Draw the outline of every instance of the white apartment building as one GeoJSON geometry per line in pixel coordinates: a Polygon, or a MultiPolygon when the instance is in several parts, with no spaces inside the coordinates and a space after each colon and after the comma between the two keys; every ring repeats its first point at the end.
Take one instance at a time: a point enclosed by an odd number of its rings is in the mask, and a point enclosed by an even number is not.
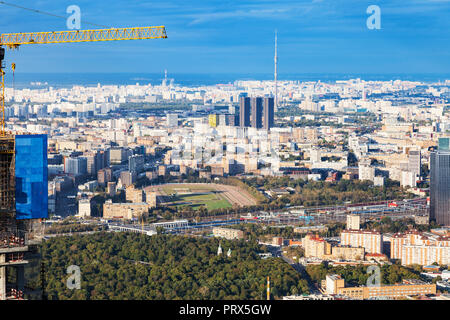
{"type": "Polygon", "coordinates": [[[376,231],[360,230],[343,230],[341,233],[341,246],[363,247],[367,253],[371,253],[382,254],[383,252],[382,247],[383,249],[383,237],[381,233],[376,231]]]}

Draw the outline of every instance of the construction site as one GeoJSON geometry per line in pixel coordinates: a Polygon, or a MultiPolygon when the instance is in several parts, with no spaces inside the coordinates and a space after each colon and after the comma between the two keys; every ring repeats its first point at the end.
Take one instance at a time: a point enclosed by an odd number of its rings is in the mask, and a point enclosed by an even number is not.
{"type": "Polygon", "coordinates": [[[0,190],[1,194],[0,201],[0,300],[15,299],[23,299],[25,289],[24,268],[27,263],[26,256],[30,251],[27,241],[26,232],[28,225],[28,221],[16,219],[15,170],[15,136],[9,135],[5,135],[0,138],[0,190]]]}
{"type": "Polygon", "coordinates": [[[41,219],[47,217],[47,157],[46,148],[47,140],[45,135],[15,135],[5,134],[0,139],[0,235],[0,300],[24,299],[25,292],[35,291],[35,289],[26,288],[25,273],[25,267],[31,259],[39,258],[37,245],[40,239],[35,238],[36,234],[33,230],[33,225],[41,219]],[[31,157],[26,157],[31,153],[35,154],[31,157]],[[35,160],[31,164],[29,160],[35,160]]]}
{"type": "Polygon", "coordinates": [[[4,136],[0,138],[0,190],[1,194],[0,203],[0,300],[5,300],[13,297],[16,298],[23,296],[23,273],[24,265],[26,262],[24,259],[24,253],[28,251],[28,247],[25,244],[25,238],[23,233],[15,218],[15,190],[14,159],[15,141],[14,136],[4,136]],[[9,272],[11,268],[15,269],[15,276],[17,280],[15,284],[11,284],[7,282],[9,272]]]}

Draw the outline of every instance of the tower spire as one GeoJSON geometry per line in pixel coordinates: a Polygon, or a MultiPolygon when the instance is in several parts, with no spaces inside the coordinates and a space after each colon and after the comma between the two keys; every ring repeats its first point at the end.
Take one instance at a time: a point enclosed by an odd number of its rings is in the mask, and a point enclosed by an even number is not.
{"type": "Polygon", "coordinates": [[[167,69],[165,69],[164,72],[165,75],[162,83],[164,84],[162,84],[165,88],[167,85],[167,69]]]}
{"type": "Polygon", "coordinates": [[[277,51],[277,30],[275,30],[275,45],[274,64],[274,74],[275,90],[274,109],[275,112],[277,112],[278,106],[277,81],[277,64],[278,60],[277,51]]]}

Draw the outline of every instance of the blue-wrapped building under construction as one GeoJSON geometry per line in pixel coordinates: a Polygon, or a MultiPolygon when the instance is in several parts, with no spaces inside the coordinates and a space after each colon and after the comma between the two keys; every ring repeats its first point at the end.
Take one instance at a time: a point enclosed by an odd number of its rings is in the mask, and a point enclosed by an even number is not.
{"type": "Polygon", "coordinates": [[[16,219],[39,219],[48,217],[48,179],[47,156],[47,135],[15,135],[15,189],[16,219]]]}

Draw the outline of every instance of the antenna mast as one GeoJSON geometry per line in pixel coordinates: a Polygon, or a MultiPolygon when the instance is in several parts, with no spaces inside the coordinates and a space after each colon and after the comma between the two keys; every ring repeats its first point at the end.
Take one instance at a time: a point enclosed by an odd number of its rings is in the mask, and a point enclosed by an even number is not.
{"type": "Polygon", "coordinates": [[[278,60],[277,51],[277,30],[275,30],[275,46],[274,65],[274,74],[275,90],[274,109],[275,112],[277,112],[278,106],[277,81],[277,64],[278,60]]]}

